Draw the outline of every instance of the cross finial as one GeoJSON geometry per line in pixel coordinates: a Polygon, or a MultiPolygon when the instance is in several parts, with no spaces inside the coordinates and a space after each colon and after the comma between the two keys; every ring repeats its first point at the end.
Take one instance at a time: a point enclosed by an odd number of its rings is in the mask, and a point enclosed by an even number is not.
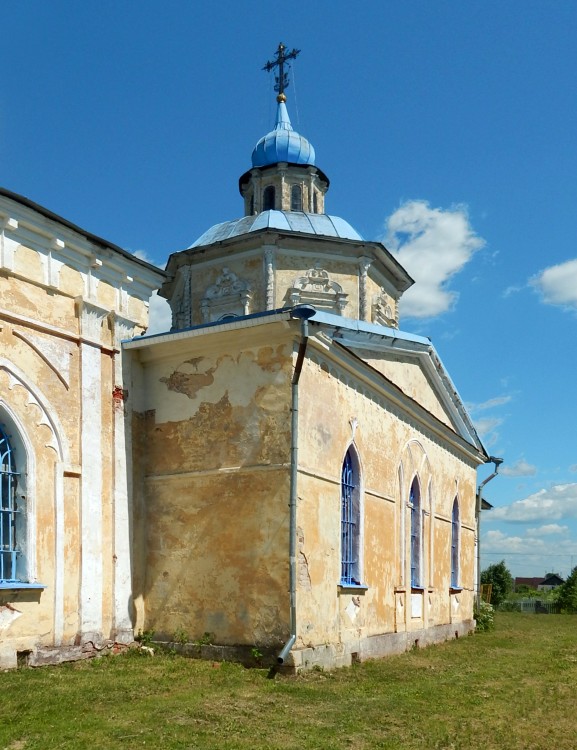
{"type": "Polygon", "coordinates": [[[287,53],[285,45],[281,41],[275,54],[276,60],[267,62],[263,69],[269,72],[276,67],[279,67],[278,75],[275,75],[275,82],[274,90],[278,92],[277,101],[282,102],[286,101],[286,97],[284,93],[289,84],[288,73],[284,71],[284,66],[287,61],[291,59],[295,59],[301,50],[294,49],[287,53]]]}

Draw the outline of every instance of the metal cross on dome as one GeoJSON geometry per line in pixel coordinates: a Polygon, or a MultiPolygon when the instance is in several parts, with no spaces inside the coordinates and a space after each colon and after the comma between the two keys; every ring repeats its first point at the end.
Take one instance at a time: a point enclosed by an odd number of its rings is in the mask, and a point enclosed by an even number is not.
{"type": "Polygon", "coordinates": [[[276,60],[267,62],[263,69],[269,72],[278,66],[279,71],[275,78],[276,83],[273,89],[278,92],[278,101],[285,100],[284,90],[289,86],[288,74],[284,69],[284,65],[288,60],[295,59],[301,50],[294,49],[290,52],[285,52],[286,47],[281,41],[275,54],[276,60]]]}

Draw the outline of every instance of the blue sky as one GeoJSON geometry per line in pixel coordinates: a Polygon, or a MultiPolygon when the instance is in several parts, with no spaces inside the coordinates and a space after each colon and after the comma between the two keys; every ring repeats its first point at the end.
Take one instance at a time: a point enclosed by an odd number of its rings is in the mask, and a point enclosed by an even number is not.
{"type": "Polygon", "coordinates": [[[287,94],[292,125],[315,145],[318,164],[331,180],[326,211],[348,220],[366,239],[383,239],[418,282],[404,299],[402,328],[431,337],[492,454],[505,458],[500,477],[486,486],[485,496],[496,508],[483,516],[483,566],[504,559],[515,575],[537,576],[553,570],[566,575],[577,562],[577,352],[577,226],[575,215],[577,160],[577,98],[574,78],[577,61],[577,3],[557,0],[362,2],[322,0],[281,4],[255,1],[208,3],[142,0],[138,2],[31,0],[5,8],[0,60],[4,84],[0,92],[0,183],[107,239],[163,265],[169,254],[187,247],[211,225],[243,214],[236,180],[249,166],[253,144],[273,126],[274,104],[271,76],[261,70],[280,41],[301,50],[287,94]]]}

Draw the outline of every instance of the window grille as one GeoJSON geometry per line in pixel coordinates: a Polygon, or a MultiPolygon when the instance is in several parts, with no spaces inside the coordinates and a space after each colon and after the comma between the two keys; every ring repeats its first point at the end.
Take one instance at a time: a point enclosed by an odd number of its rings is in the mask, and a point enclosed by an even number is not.
{"type": "Polygon", "coordinates": [[[19,551],[19,534],[21,526],[22,508],[18,507],[17,489],[19,474],[16,468],[13,450],[8,436],[3,426],[0,424],[0,582],[13,582],[18,580],[17,574],[19,551]]]}
{"type": "Polygon", "coordinates": [[[412,483],[410,492],[411,520],[411,587],[421,587],[421,541],[422,521],[420,491],[417,479],[415,478],[412,483]]]}
{"type": "Polygon", "coordinates": [[[452,515],[451,553],[451,587],[458,587],[459,583],[459,537],[460,533],[459,520],[459,508],[457,499],[456,497],[453,504],[452,515]]]}
{"type": "Polygon", "coordinates": [[[350,449],[346,455],[343,463],[341,483],[341,584],[360,585],[358,553],[359,555],[359,511],[357,479],[350,449]]]}
{"type": "Polygon", "coordinates": [[[264,189],[263,196],[263,211],[271,210],[275,209],[275,186],[268,186],[264,189]]]}
{"type": "Polygon", "coordinates": [[[302,189],[300,185],[296,184],[291,187],[291,211],[302,211],[302,189]]]}

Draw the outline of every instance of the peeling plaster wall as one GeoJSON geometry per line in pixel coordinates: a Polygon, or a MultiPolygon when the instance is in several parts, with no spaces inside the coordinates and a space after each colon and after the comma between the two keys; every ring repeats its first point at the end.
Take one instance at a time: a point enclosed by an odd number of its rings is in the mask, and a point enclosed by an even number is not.
{"type": "MultiPolygon", "coordinates": [[[[348,372],[324,365],[322,355],[315,355],[315,361],[307,360],[300,379],[298,542],[299,580],[297,596],[298,635],[294,657],[294,665],[351,663],[351,659],[380,655],[412,646],[416,639],[422,644],[466,632],[472,625],[474,577],[474,517],[475,467],[470,460],[423,427],[414,418],[370,392],[348,372]],[[366,591],[340,588],[340,475],[344,454],[353,441],[361,463],[362,508],[362,577],[366,591]],[[423,551],[423,591],[410,591],[410,515],[406,505],[413,476],[419,475],[424,509],[423,551]],[[455,496],[459,497],[461,520],[460,592],[451,590],[451,513],[455,496]],[[404,479],[399,482],[400,466],[404,479]]],[[[422,387],[423,401],[430,405],[430,387],[422,387]]]]}
{"type": "MultiPolygon", "coordinates": [[[[291,330],[274,323],[227,331],[205,331],[201,336],[141,349],[133,366],[135,389],[140,391],[134,437],[135,486],[141,482],[136,503],[134,561],[138,628],[154,630],[157,638],[171,640],[178,631],[194,642],[209,632],[213,644],[280,647],[288,635],[288,524],[291,382],[298,340],[296,322],[291,330]]],[[[362,379],[364,365],[341,355],[340,347],[322,349],[313,331],[299,383],[297,550],[297,641],[291,656],[293,669],[347,664],[356,658],[369,658],[466,633],[471,628],[474,579],[474,508],[475,464],[446,425],[431,417],[423,424],[410,398],[401,407],[367,386],[362,379]],[[362,566],[365,591],[340,588],[340,479],[343,457],[352,440],[360,458],[363,497],[362,566]],[[413,476],[420,477],[423,499],[423,589],[417,592],[410,589],[410,519],[407,500],[413,476]],[[460,591],[451,590],[451,515],[454,496],[459,498],[461,518],[460,591]]],[[[432,389],[423,375],[421,390],[415,388],[411,396],[430,407],[432,389]]]]}
{"type": "Polygon", "coordinates": [[[134,594],[138,611],[138,626],[170,639],[177,630],[184,631],[192,642],[209,632],[215,643],[276,646],[288,635],[288,514],[290,442],[290,384],[293,361],[293,337],[290,331],[279,329],[272,345],[264,342],[272,338],[246,330],[195,339],[179,354],[146,351],[135,376],[142,385],[141,411],[135,424],[135,467],[146,467],[137,499],[140,540],[135,546],[137,576],[134,594]],[[147,556],[137,554],[141,543],[147,556]]]}

